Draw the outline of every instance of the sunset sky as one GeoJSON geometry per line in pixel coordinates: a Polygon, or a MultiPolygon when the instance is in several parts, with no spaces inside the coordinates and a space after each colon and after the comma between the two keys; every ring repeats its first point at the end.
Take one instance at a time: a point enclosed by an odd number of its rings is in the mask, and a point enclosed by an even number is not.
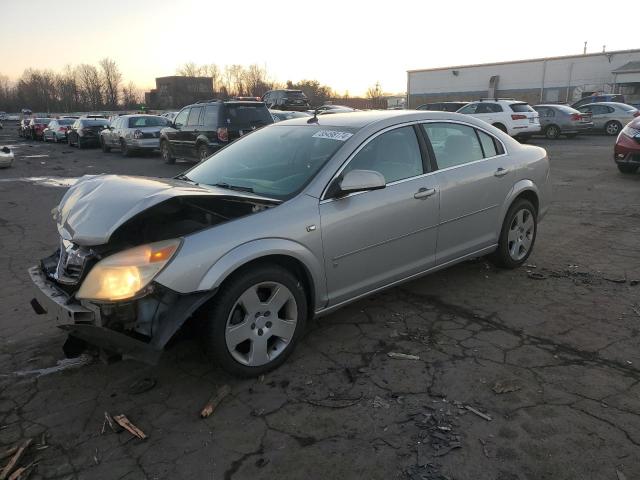
{"type": "Polygon", "coordinates": [[[259,64],[265,66],[273,79],[283,82],[287,80],[316,79],[342,93],[347,89],[351,95],[362,94],[378,80],[385,92],[403,92],[406,88],[406,70],[410,69],[582,53],[583,41],[588,41],[588,51],[614,50],[640,47],[640,40],[625,18],[595,22],[599,15],[586,1],[539,1],[533,2],[493,1],[341,1],[327,0],[287,2],[176,0],[65,0],[61,2],[38,0],[0,0],[1,37],[0,73],[15,79],[28,67],[62,69],[66,64],[95,63],[103,57],[110,57],[117,62],[126,80],[132,80],[143,88],[154,86],[154,77],[174,74],[177,66],[186,62],[228,64],[259,64]]]}

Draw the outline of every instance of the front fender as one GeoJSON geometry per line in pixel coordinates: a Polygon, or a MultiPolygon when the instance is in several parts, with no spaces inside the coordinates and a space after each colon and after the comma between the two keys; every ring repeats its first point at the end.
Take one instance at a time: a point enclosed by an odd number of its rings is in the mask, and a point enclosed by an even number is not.
{"type": "Polygon", "coordinates": [[[280,255],[293,258],[303,264],[310,276],[313,283],[315,303],[314,310],[324,307],[327,301],[326,284],[322,260],[317,258],[309,249],[299,243],[284,238],[266,238],[247,242],[229,251],[210,267],[200,282],[198,291],[211,290],[219,287],[229,275],[244,265],[254,260],[272,255],[280,255]]]}

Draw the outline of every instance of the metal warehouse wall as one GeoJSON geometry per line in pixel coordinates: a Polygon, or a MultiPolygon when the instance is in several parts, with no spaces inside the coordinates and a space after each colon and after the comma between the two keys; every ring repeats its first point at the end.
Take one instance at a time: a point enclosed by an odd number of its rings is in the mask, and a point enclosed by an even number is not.
{"type": "Polygon", "coordinates": [[[631,61],[640,61],[640,49],[565,57],[557,57],[492,64],[450,67],[437,69],[409,71],[407,89],[410,109],[424,103],[438,101],[461,100],[475,100],[488,95],[490,77],[499,75],[497,96],[518,98],[534,104],[543,101],[574,101],[580,98],[583,91],[592,91],[613,92],[616,79],[612,71],[631,61]]]}

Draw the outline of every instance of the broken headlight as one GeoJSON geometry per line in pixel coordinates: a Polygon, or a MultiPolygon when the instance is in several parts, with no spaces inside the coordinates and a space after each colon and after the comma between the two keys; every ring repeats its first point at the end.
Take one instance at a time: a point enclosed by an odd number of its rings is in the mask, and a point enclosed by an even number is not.
{"type": "Polygon", "coordinates": [[[135,296],[141,290],[147,286],[172,258],[180,245],[180,240],[174,239],[146,244],[123,251],[107,257],[98,262],[90,271],[76,295],[80,299],[107,301],[125,300],[135,296]]]}

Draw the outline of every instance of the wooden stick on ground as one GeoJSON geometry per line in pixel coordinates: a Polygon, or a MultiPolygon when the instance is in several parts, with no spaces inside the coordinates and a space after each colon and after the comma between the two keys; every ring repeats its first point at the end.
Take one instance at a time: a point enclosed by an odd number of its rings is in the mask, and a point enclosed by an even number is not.
{"type": "Polygon", "coordinates": [[[119,415],[113,416],[113,420],[119,425],[136,437],[142,439],[146,439],[147,437],[144,432],[130,422],[128,418],[123,414],[119,415]]]}
{"type": "Polygon", "coordinates": [[[231,388],[227,385],[223,385],[225,386],[220,387],[216,393],[207,403],[202,410],[200,414],[201,418],[206,418],[213,414],[215,410],[225,397],[231,393],[231,388]]]}
{"type": "Polygon", "coordinates": [[[18,449],[17,445],[12,447],[0,453],[0,460],[4,460],[6,458],[10,457],[14,455],[18,449]]]}
{"type": "Polygon", "coordinates": [[[32,462],[25,467],[21,467],[15,470],[8,480],[25,480],[29,477],[35,466],[38,462],[32,462]]]}
{"type": "Polygon", "coordinates": [[[8,463],[4,468],[0,474],[0,480],[6,480],[17,464],[24,453],[31,443],[33,439],[29,438],[23,442],[21,446],[17,449],[15,453],[8,463]]]}

